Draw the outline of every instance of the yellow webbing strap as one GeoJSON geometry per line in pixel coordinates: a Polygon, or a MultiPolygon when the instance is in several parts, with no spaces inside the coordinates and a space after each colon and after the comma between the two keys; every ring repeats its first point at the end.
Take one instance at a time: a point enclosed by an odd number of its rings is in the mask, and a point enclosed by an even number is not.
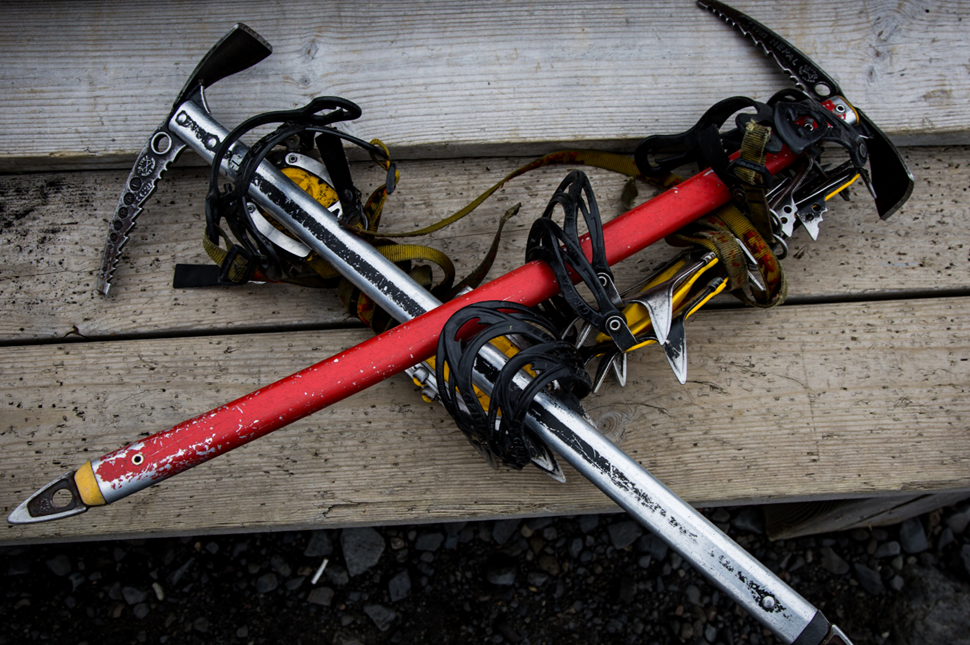
{"type": "MultiPolygon", "coordinates": [[[[772,236],[769,214],[760,175],[740,165],[734,172],[744,183],[746,213],[730,202],[667,238],[668,243],[677,246],[697,245],[716,253],[728,277],[729,287],[737,298],[749,305],[765,308],[781,304],[787,296],[787,281],[783,271],[765,239],[772,236]],[[756,262],[766,288],[764,293],[749,288],[747,257],[741,246],[742,243],[756,262]]],[[[766,157],[764,149],[771,134],[771,128],[748,122],[742,144],[741,158],[762,166],[766,157]]]]}
{"type": "MultiPolygon", "coordinates": [[[[203,234],[203,247],[209,257],[221,268],[229,252],[220,247],[216,241],[210,240],[204,229],[203,234]]],[[[228,276],[231,281],[235,283],[241,282],[246,277],[248,261],[243,257],[237,254],[228,272],[228,276]]]]}
{"type": "MultiPolygon", "coordinates": [[[[763,177],[755,171],[739,166],[734,171],[735,176],[742,180],[742,187],[744,195],[744,208],[748,217],[762,237],[771,239],[772,235],[771,217],[767,203],[766,190],[763,177]]],[[[749,121],[746,125],[739,158],[763,167],[765,163],[767,154],[765,149],[771,136],[772,128],[749,121]]]]}
{"type": "Polygon", "coordinates": [[[669,173],[662,181],[647,177],[641,174],[632,158],[618,154],[589,150],[567,150],[548,154],[517,169],[487,190],[466,206],[452,215],[440,221],[416,231],[396,233],[381,233],[382,237],[392,238],[422,236],[439,230],[461,219],[473,211],[497,191],[504,187],[507,182],[530,171],[547,166],[556,165],[584,165],[603,169],[639,179],[662,188],[667,188],[679,182],[679,178],[669,173]]]}

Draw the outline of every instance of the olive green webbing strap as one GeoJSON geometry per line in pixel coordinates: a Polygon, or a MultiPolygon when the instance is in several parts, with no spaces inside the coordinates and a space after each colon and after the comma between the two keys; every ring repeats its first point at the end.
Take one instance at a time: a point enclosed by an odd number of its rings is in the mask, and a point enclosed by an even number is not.
{"type": "MultiPolygon", "coordinates": [[[[772,238],[770,215],[760,174],[739,165],[734,172],[743,183],[745,212],[733,203],[729,203],[684,228],[667,238],[668,243],[677,246],[697,245],[716,253],[728,277],[729,286],[733,294],[748,305],[765,308],[780,305],[787,296],[787,280],[765,237],[772,238]],[[748,277],[748,261],[742,244],[755,260],[766,290],[752,289],[748,277]]],[[[766,156],[764,150],[771,133],[771,128],[748,122],[742,144],[741,159],[763,166],[766,156]]]]}
{"type": "Polygon", "coordinates": [[[392,238],[421,236],[435,232],[465,217],[488,199],[493,194],[504,187],[509,181],[533,170],[552,165],[582,165],[599,168],[642,180],[662,188],[667,188],[681,181],[675,175],[669,174],[661,180],[644,176],[639,170],[632,158],[618,154],[589,150],[567,150],[548,154],[515,170],[480,195],[465,207],[450,216],[424,228],[412,232],[382,233],[381,237],[392,238]]]}

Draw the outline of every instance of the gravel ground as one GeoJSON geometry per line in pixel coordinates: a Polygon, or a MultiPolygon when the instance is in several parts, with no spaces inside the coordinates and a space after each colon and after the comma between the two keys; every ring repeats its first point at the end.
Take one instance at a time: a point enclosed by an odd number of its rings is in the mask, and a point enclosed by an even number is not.
{"type": "MultiPolygon", "coordinates": [[[[0,574],[5,575],[0,645],[30,642],[111,645],[115,643],[270,643],[342,645],[388,643],[611,643],[770,644],[778,641],[701,578],[677,555],[623,514],[468,523],[11,547],[0,552],[0,574]],[[317,582],[312,581],[325,558],[329,563],[317,582]]],[[[888,527],[768,542],[758,508],[712,509],[705,514],[845,630],[856,644],[970,644],[970,504],[966,503],[888,527]]]]}

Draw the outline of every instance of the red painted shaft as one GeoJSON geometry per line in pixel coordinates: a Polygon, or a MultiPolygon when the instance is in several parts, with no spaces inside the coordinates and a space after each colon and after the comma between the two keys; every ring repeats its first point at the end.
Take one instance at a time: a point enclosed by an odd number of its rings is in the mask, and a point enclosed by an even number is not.
{"type": "MultiPolygon", "coordinates": [[[[369,387],[433,355],[441,329],[452,314],[469,303],[491,300],[504,300],[534,306],[559,292],[553,273],[545,263],[531,262],[469,293],[330,358],[218,408],[217,408],[91,462],[107,503],[176,474],[287,425],[369,387]]],[[[618,263],[729,201],[728,190],[710,169],[661,194],[603,226],[608,264],[618,263]]],[[[791,163],[795,156],[786,150],[768,158],[767,168],[774,174],[791,163]]]]}

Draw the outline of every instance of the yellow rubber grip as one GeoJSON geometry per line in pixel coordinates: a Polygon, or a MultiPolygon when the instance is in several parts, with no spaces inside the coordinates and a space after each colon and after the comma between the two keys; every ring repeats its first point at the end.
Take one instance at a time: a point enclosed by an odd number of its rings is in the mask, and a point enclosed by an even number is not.
{"type": "Polygon", "coordinates": [[[88,506],[96,506],[105,505],[106,502],[100,490],[90,461],[81,466],[75,473],[73,477],[82,501],[88,506]]]}

